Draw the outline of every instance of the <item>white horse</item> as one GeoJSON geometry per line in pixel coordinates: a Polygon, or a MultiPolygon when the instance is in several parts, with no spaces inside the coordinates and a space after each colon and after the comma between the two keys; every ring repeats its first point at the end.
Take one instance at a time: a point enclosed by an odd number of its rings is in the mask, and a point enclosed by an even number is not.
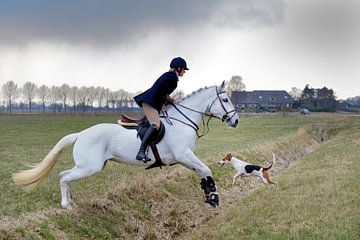
{"type": "MultiPolygon", "coordinates": [[[[153,153],[149,150],[149,156],[152,160],[146,163],[136,160],[135,157],[141,142],[135,130],[129,130],[117,124],[104,123],[95,125],[80,132],[70,134],[62,138],[39,164],[34,168],[13,174],[13,179],[16,184],[26,185],[25,189],[30,191],[40,184],[48,175],[55,164],[61,152],[66,146],[74,144],[73,151],[73,157],[76,165],[71,169],[60,172],[61,204],[62,208],[71,208],[71,197],[69,183],[72,181],[87,177],[102,170],[107,160],[112,160],[121,163],[125,163],[133,165],[148,166],[152,165],[155,161],[153,153]]],[[[238,116],[229,98],[224,90],[225,86],[224,81],[219,88],[215,86],[199,90],[174,105],[169,107],[167,111],[169,118],[162,120],[166,128],[166,132],[161,142],[157,144],[158,151],[164,164],[172,164],[179,163],[187,168],[195,171],[201,178],[201,186],[205,193],[205,202],[210,204],[215,207],[219,202],[217,189],[210,170],[202,161],[197,158],[193,152],[198,134],[197,131],[197,124],[203,120],[204,115],[217,118],[227,122],[229,126],[236,128],[238,121],[238,116]]]]}

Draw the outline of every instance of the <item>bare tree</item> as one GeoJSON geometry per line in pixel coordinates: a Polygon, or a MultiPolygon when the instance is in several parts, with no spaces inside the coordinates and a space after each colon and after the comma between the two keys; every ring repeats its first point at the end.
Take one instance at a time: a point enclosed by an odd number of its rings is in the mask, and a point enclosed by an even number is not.
{"type": "Polygon", "coordinates": [[[96,97],[98,104],[99,112],[102,106],[103,101],[105,96],[105,88],[103,87],[97,87],[96,90],[97,94],[96,96],[98,97],[96,97]]]}
{"type": "Polygon", "coordinates": [[[39,87],[37,93],[38,97],[41,99],[42,103],[42,110],[44,114],[45,112],[45,104],[46,100],[48,97],[50,92],[49,88],[45,85],[43,85],[39,87]]]}
{"type": "Polygon", "coordinates": [[[124,102],[123,106],[128,107],[129,107],[129,103],[131,99],[131,94],[129,92],[125,91],[123,93],[123,104],[124,102]]]}
{"type": "Polygon", "coordinates": [[[76,110],[76,103],[78,98],[78,94],[79,90],[78,87],[74,86],[75,87],[71,87],[69,93],[69,98],[71,101],[73,105],[73,112],[77,111],[76,110]]]}
{"type": "Polygon", "coordinates": [[[129,96],[130,100],[129,98],[130,107],[133,108],[135,103],[134,96],[139,95],[135,93],[129,93],[129,96]]]}
{"type": "Polygon", "coordinates": [[[241,76],[235,75],[236,76],[232,76],[230,80],[227,84],[227,88],[226,89],[229,95],[231,96],[232,92],[235,91],[241,91],[245,90],[246,86],[243,82],[243,80],[241,76]]]}
{"type": "Polygon", "coordinates": [[[117,92],[118,99],[117,104],[117,108],[121,108],[123,105],[126,99],[126,91],[122,89],[119,89],[117,92]]]}
{"type": "Polygon", "coordinates": [[[30,82],[26,82],[23,86],[22,88],[22,92],[23,96],[27,99],[29,106],[29,111],[31,114],[32,106],[32,102],[36,95],[37,89],[37,88],[36,84],[30,82]]]}
{"type": "Polygon", "coordinates": [[[52,86],[50,89],[49,96],[48,96],[51,102],[53,107],[53,111],[56,112],[56,107],[58,100],[62,99],[61,98],[60,94],[60,90],[58,86],[52,86]]]}
{"type": "Polygon", "coordinates": [[[88,97],[87,99],[89,104],[92,110],[93,108],[93,104],[97,96],[97,92],[95,88],[92,86],[93,87],[89,87],[87,91],[88,91],[88,97]]]}
{"type": "Polygon", "coordinates": [[[134,107],[135,103],[136,103],[134,99],[133,98],[134,97],[142,93],[141,91],[137,91],[139,92],[132,93],[132,101],[131,104],[132,102],[132,107],[134,107]]]}
{"type": "Polygon", "coordinates": [[[64,112],[66,112],[66,101],[69,95],[70,91],[70,86],[66,83],[62,85],[59,89],[59,94],[63,103],[64,108],[64,112]]]}
{"type": "Polygon", "coordinates": [[[113,111],[114,111],[119,98],[120,98],[120,91],[116,91],[114,92],[110,92],[110,101],[112,105],[113,111]]]}
{"type": "Polygon", "coordinates": [[[77,99],[79,104],[82,106],[83,112],[85,112],[87,100],[88,98],[88,91],[87,87],[83,86],[79,89],[77,99]]]}
{"type": "Polygon", "coordinates": [[[12,103],[15,99],[19,97],[21,93],[21,89],[18,88],[17,83],[16,85],[13,81],[9,81],[2,85],[2,91],[4,95],[8,102],[9,106],[9,110],[10,114],[12,111],[12,103]]]}
{"type": "Polygon", "coordinates": [[[107,87],[104,92],[104,96],[106,104],[105,106],[107,111],[109,107],[109,102],[111,98],[111,93],[109,89],[107,87]]]}
{"type": "Polygon", "coordinates": [[[132,97],[132,95],[128,92],[123,89],[118,89],[120,90],[116,91],[117,101],[116,100],[117,106],[117,108],[122,108],[120,107],[128,106],[128,104],[130,100],[132,97]]]}
{"type": "Polygon", "coordinates": [[[294,87],[292,87],[290,92],[289,93],[294,100],[297,100],[301,97],[302,91],[301,89],[294,87]]]}

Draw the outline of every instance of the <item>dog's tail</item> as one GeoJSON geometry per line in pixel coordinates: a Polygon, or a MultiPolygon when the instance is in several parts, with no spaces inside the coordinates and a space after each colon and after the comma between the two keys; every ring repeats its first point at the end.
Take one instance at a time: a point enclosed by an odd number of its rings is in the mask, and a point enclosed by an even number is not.
{"type": "Polygon", "coordinates": [[[269,167],[265,168],[263,168],[263,176],[266,180],[268,184],[274,184],[275,186],[275,183],[271,181],[269,176],[268,171],[274,164],[276,160],[275,155],[276,154],[272,153],[273,157],[273,161],[269,167]]]}
{"type": "Polygon", "coordinates": [[[263,168],[265,172],[266,171],[269,170],[273,165],[275,163],[276,159],[275,155],[276,154],[272,153],[273,156],[273,160],[270,166],[266,168],[265,167],[263,168]]]}

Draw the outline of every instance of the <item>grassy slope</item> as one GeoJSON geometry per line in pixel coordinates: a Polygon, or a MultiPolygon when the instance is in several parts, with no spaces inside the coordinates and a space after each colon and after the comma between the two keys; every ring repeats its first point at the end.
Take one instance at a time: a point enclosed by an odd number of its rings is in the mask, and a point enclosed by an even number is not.
{"type": "Polygon", "coordinates": [[[301,163],[277,179],[278,184],[276,188],[262,189],[240,201],[225,214],[217,217],[189,238],[194,239],[311,239],[360,239],[360,194],[359,190],[360,182],[360,123],[357,121],[342,131],[333,139],[326,143],[321,148],[305,158],[301,163]]]}
{"type": "MultiPolygon", "coordinates": [[[[147,197],[161,201],[170,201],[172,207],[169,212],[161,208],[157,214],[167,214],[171,217],[175,214],[179,214],[176,205],[186,204],[187,200],[194,199],[202,204],[199,199],[198,178],[192,173],[185,170],[188,174],[176,176],[179,181],[186,181],[182,186],[178,186],[172,179],[174,173],[179,172],[184,173],[183,167],[177,166],[161,170],[145,171],[143,169],[119,164],[112,164],[101,173],[88,179],[82,180],[73,184],[73,196],[77,202],[85,200],[78,212],[68,213],[61,212],[49,219],[25,228],[19,227],[13,232],[4,231],[11,236],[22,238],[21,236],[33,237],[40,236],[47,238],[55,237],[82,238],[86,239],[90,236],[98,238],[119,238],[128,236],[140,230],[135,225],[141,222],[157,223],[153,209],[147,197]],[[95,199],[112,189],[116,189],[120,185],[129,185],[125,196],[112,191],[113,197],[108,194],[106,200],[115,199],[116,204],[86,202],[86,199],[95,199]],[[156,175],[163,177],[160,187],[149,186],[140,181],[156,175]],[[132,196],[132,192],[137,191],[140,187],[151,191],[132,196]],[[128,220],[129,216],[123,214],[131,214],[130,218],[135,219],[136,224],[128,220]],[[140,185],[133,188],[132,183],[140,185]],[[104,206],[112,210],[105,211],[104,206]],[[129,235],[121,234],[125,230],[129,235]]],[[[97,122],[110,122],[116,120],[112,117],[71,118],[67,117],[56,118],[52,117],[6,117],[0,116],[1,136],[5,136],[0,139],[0,172],[2,193],[0,199],[4,204],[0,206],[1,220],[11,217],[10,222],[15,220],[19,214],[32,215],[39,221],[38,212],[54,207],[59,207],[59,192],[57,172],[72,166],[70,150],[66,152],[46,182],[36,191],[30,194],[25,194],[18,187],[14,188],[11,184],[9,179],[11,172],[24,168],[18,165],[23,161],[34,163],[38,162],[61,136],[71,132],[80,130],[97,122]],[[41,145],[34,145],[34,141],[41,145]]],[[[295,116],[284,117],[242,118],[240,128],[233,130],[222,126],[217,122],[213,122],[209,135],[199,140],[196,154],[208,164],[218,180],[220,174],[233,174],[230,170],[217,171],[216,161],[226,152],[241,153],[255,146],[284,139],[296,133],[298,128],[311,123],[322,124],[334,121],[330,116],[324,116],[307,118],[295,116]]],[[[150,233],[144,236],[152,236],[154,229],[147,229],[150,233]]],[[[172,222],[169,220],[167,224],[171,227],[172,222]]],[[[196,210],[189,208],[188,212],[196,210]]]]}

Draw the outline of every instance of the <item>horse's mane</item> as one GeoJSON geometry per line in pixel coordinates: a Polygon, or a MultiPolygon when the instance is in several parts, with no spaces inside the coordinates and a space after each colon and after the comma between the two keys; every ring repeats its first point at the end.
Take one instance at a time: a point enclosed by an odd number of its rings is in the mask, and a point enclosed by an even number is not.
{"type": "Polygon", "coordinates": [[[204,86],[206,87],[200,88],[198,90],[194,91],[193,92],[178,100],[176,102],[180,103],[181,102],[189,98],[197,93],[210,88],[211,87],[204,86]]]}
{"type": "MultiPolygon", "coordinates": [[[[176,100],[175,99],[175,103],[180,103],[191,97],[197,93],[198,93],[213,87],[217,87],[215,86],[210,87],[204,86],[206,87],[199,88],[198,90],[194,91],[191,93],[180,99],[176,100]]],[[[168,106],[163,106],[162,110],[169,110],[172,106],[170,105],[166,105],[168,106]]]]}

